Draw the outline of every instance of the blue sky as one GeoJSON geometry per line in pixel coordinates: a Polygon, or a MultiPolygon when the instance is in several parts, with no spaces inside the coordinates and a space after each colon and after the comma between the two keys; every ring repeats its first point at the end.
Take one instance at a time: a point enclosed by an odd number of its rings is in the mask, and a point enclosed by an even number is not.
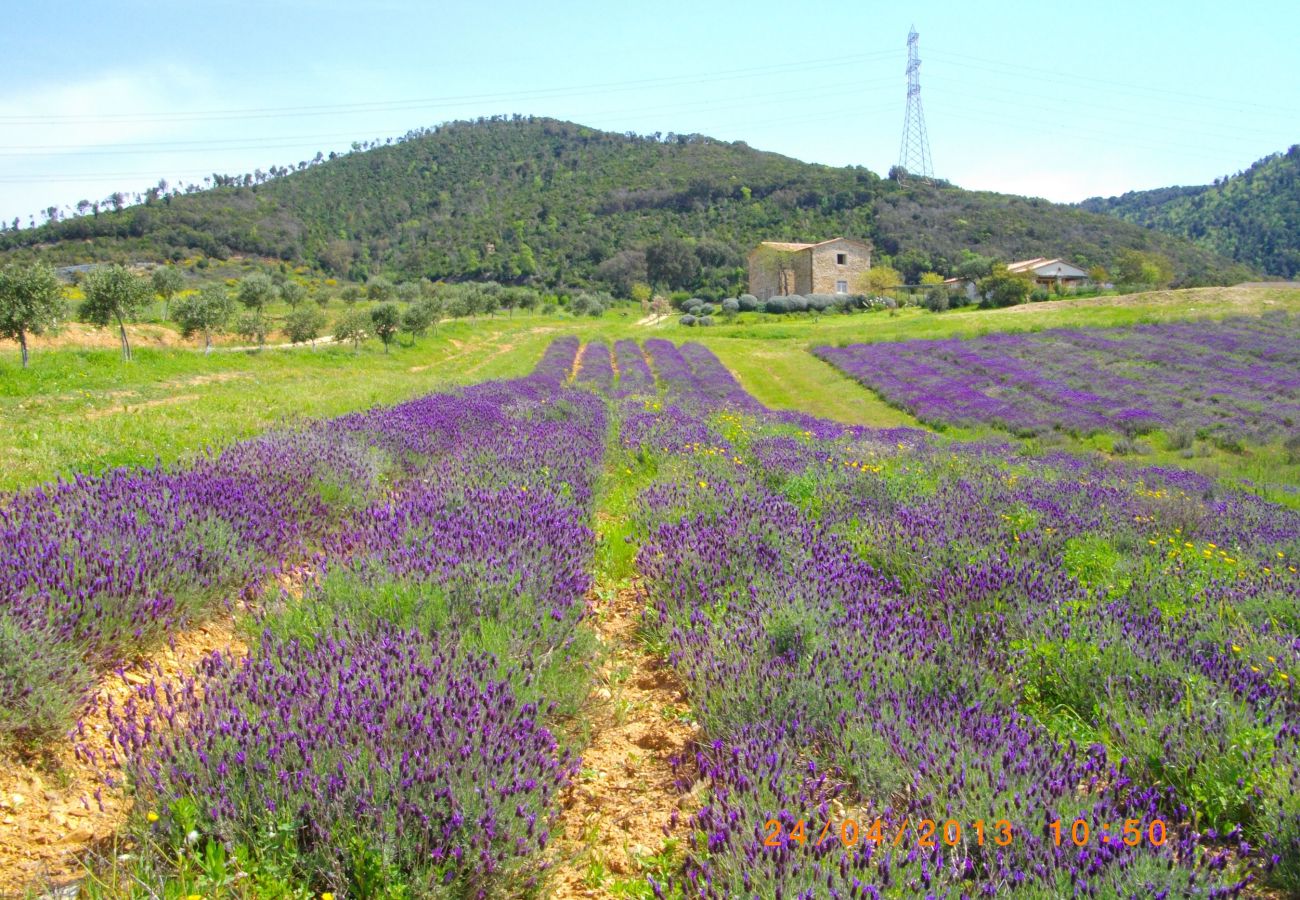
{"type": "Polygon", "coordinates": [[[861,164],[882,174],[897,160],[905,100],[905,39],[912,23],[920,32],[923,98],[936,173],[964,187],[1022,193],[1064,202],[1164,185],[1206,183],[1300,140],[1300,80],[1295,73],[1300,7],[1292,2],[1155,2],[1099,0],[1088,3],[717,3],[665,0],[652,4],[539,3],[343,2],[339,0],[176,0],[165,5],[127,0],[13,4],[0,35],[0,216],[9,221],[51,206],[102,199],[114,190],[138,191],[159,180],[201,183],[204,174],[249,172],[452,119],[515,112],[560,117],[615,131],[702,133],[828,165],[861,164]]]}

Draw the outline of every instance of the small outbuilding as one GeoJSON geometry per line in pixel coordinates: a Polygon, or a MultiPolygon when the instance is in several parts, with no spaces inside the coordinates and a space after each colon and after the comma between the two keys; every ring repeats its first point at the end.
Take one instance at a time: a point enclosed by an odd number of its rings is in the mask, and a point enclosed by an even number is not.
{"type": "Polygon", "coordinates": [[[841,237],[814,243],[761,242],[748,256],[749,292],[761,300],[776,296],[820,294],[847,294],[858,290],[857,283],[870,268],[872,246],[866,242],[841,237]]]}

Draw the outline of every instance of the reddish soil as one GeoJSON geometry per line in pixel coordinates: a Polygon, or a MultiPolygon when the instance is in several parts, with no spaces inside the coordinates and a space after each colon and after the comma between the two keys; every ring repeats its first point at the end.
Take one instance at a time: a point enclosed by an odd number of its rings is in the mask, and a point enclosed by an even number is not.
{"type": "Polygon", "coordinates": [[[596,687],[583,714],[591,729],[590,742],[582,753],[582,768],[563,798],[562,833],[559,837],[552,885],[556,899],[611,897],[610,884],[643,878],[647,857],[661,853],[670,837],[682,845],[690,830],[685,826],[694,800],[676,791],[670,757],[683,754],[699,730],[691,720],[684,687],[665,661],[648,653],[635,634],[644,605],[636,590],[623,590],[605,600],[592,598],[592,621],[604,650],[596,672],[596,687]],[[672,824],[673,811],[678,812],[678,823],[672,824]]]}

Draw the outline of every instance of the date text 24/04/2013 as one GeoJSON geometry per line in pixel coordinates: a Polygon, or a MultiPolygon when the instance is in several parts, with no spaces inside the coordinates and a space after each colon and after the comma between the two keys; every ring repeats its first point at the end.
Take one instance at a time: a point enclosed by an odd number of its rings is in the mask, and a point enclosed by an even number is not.
{"type": "MultiPolygon", "coordinates": [[[[861,842],[903,846],[910,831],[917,846],[928,849],[940,845],[954,846],[971,841],[980,845],[1008,846],[1014,841],[1016,830],[1007,819],[988,821],[980,819],[965,823],[952,819],[940,821],[928,819],[912,820],[909,816],[900,824],[886,823],[881,817],[868,822],[850,818],[839,820],[814,820],[802,819],[786,822],[773,818],[764,823],[764,847],[781,847],[791,844],[819,847],[828,843],[837,843],[850,848],[861,842]]],[[[1130,819],[1111,827],[1111,823],[1093,825],[1082,818],[1070,822],[1056,820],[1049,824],[1047,832],[1056,845],[1071,844],[1082,847],[1092,843],[1121,843],[1132,847],[1144,842],[1156,846],[1164,845],[1168,836],[1166,824],[1158,818],[1145,823],[1138,819],[1130,819]]]]}

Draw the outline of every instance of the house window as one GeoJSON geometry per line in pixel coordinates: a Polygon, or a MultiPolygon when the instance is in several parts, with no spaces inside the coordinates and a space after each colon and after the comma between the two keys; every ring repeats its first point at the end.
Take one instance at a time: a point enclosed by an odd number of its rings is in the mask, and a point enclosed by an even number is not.
{"type": "Polygon", "coordinates": [[[836,253],[836,264],[841,266],[847,264],[847,254],[843,253],[836,253]]]}
{"type": "Polygon", "coordinates": [[[848,293],[848,286],[847,281],[841,280],[836,282],[836,294],[844,294],[848,293]]]}

